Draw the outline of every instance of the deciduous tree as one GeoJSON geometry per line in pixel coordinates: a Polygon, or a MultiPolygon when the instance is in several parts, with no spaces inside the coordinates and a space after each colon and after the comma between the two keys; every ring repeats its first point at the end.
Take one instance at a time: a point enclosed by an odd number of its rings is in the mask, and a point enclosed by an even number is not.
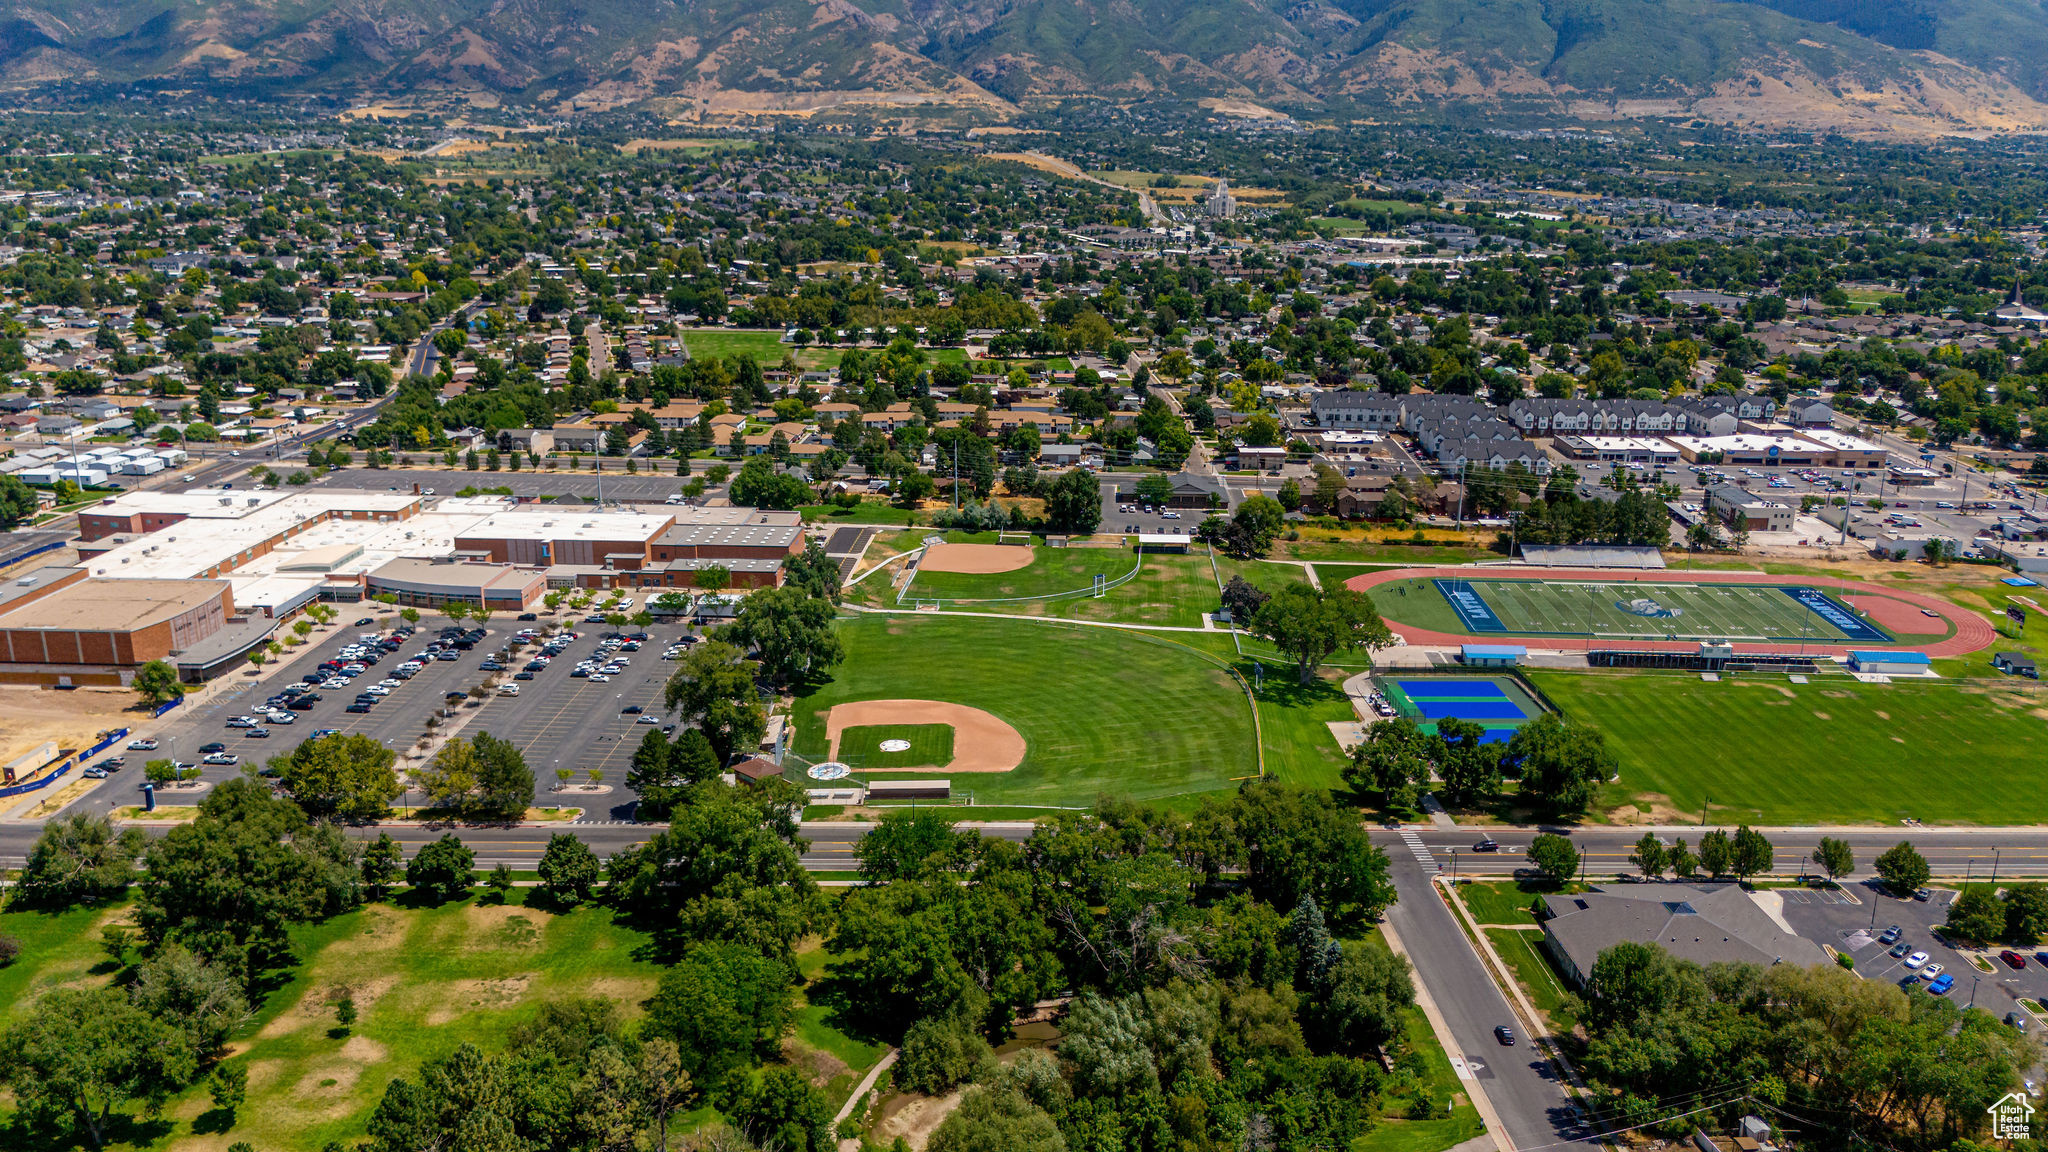
{"type": "Polygon", "coordinates": [[[723,764],[739,751],[754,748],[766,728],[766,718],[755,683],[754,670],[739,647],[715,640],[696,645],[680,662],[665,687],[665,707],[679,715],[683,722],[702,731],[723,764]]]}
{"type": "Polygon", "coordinates": [[[396,752],[360,733],[331,735],[301,742],[291,752],[267,761],[287,793],[311,816],[370,822],[382,816],[403,790],[395,772],[396,752]]]}
{"type": "Polygon", "coordinates": [[[1251,631],[1269,640],[1296,662],[1300,685],[1310,685],[1320,664],[1339,652],[1376,649],[1392,642],[1392,635],[1366,595],[1343,587],[1320,589],[1298,582],[1283,587],[1258,609],[1251,622],[1251,631]]]}

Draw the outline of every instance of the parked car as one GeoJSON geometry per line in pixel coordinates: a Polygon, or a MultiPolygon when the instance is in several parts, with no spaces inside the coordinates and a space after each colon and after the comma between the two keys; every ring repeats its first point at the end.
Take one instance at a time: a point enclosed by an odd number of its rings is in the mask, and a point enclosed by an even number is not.
{"type": "Polygon", "coordinates": [[[225,744],[220,742],[212,742],[203,745],[198,749],[202,753],[215,753],[225,751],[225,744]]]}
{"type": "Polygon", "coordinates": [[[2023,969],[2027,966],[2026,958],[2015,951],[2007,950],[2000,953],[2000,958],[2012,968],[2016,970],[2023,969]]]}
{"type": "Polygon", "coordinates": [[[1515,1046],[1516,1038],[1512,1029],[1502,1024],[1494,1029],[1494,1034],[1498,1042],[1503,1046],[1515,1046]]]}
{"type": "Polygon", "coordinates": [[[234,753],[216,752],[203,757],[203,763],[210,765],[229,766],[237,764],[239,759],[234,753]]]}
{"type": "Polygon", "coordinates": [[[1910,943],[1901,942],[1888,951],[1888,955],[1893,958],[1902,958],[1908,955],[1912,950],[1910,943]]]}
{"type": "Polygon", "coordinates": [[[269,730],[264,728],[259,727],[248,730],[245,734],[245,738],[252,738],[265,739],[269,738],[270,734],[269,730]]]}
{"type": "Polygon", "coordinates": [[[1954,986],[1955,980],[1952,975],[1945,973],[1927,986],[1927,991],[1934,995],[1946,995],[1954,986]]]}
{"type": "Polygon", "coordinates": [[[343,711],[349,713],[365,714],[372,710],[371,704],[360,702],[348,704],[343,711]]]}
{"type": "Polygon", "coordinates": [[[1913,894],[1913,899],[1920,902],[1926,902],[1931,900],[1932,894],[1932,890],[1924,887],[1915,890],[1913,894]]]}
{"type": "Polygon", "coordinates": [[[360,627],[370,626],[375,624],[374,618],[370,617],[358,619],[353,626],[360,627]]]}
{"type": "Polygon", "coordinates": [[[1928,963],[1921,971],[1922,978],[1931,982],[1943,973],[1945,966],[1939,963],[1928,963]]]}
{"type": "Polygon", "coordinates": [[[1928,954],[1923,951],[1917,951],[1912,953],[1905,958],[1904,965],[1908,970],[1916,970],[1922,967],[1929,959],[1928,954]]]}
{"type": "Polygon", "coordinates": [[[153,751],[159,747],[158,741],[152,738],[143,738],[129,742],[126,747],[130,750],[145,751],[153,751]]]}
{"type": "Polygon", "coordinates": [[[1886,929],[1879,939],[1880,943],[1888,946],[1898,942],[1902,935],[1902,928],[1897,925],[1892,925],[1886,929]]]}

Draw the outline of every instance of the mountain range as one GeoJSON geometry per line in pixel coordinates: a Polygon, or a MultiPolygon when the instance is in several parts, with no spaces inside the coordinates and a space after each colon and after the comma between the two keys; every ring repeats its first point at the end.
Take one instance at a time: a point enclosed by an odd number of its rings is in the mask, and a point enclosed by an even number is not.
{"type": "Polygon", "coordinates": [[[1204,99],[1323,114],[1473,105],[1591,119],[1651,115],[1856,132],[2048,129],[2048,0],[1247,0],[31,0],[0,11],[0,85],[25,93],[60,83],[154,85],[222,93],[376,95],[447,91],[576,110],[646,103],[692,116],[814,108],[849,102],[974,104],[994,113],[1079,95],[1122,101],[1204,99]]]}

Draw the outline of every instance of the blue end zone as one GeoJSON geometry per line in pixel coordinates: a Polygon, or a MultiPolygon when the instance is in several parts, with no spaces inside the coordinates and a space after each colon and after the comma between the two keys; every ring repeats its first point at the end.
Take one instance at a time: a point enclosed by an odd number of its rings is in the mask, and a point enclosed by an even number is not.
{"type": "Polygon", "coordinates": [[[1494,700],[1505,699],[1505,694],[1496,682],[1486,681],[1400,680],[1396,684],[1414,701],[1433,700],[1494,700]]]}
{"type": "Polygon", "coordinates": [[[1527,718],[1521,708],[1512,702],[1503,699],[1498,701],[1441,700],[1415,701],[1425,719],[1434,720],[1453,718],[1478,721],[1487,720],[1519,720],[1527,718]]]}
{"type": "Polygon", "coordinates": [[[1785,586],[1778,589],[1801,604],[1836,628],[1852,641],[1891,643],[1893,638],[1856,616],[1847,608],[1814,588],[1785,586]]]}
{"type": "Polygon", "coordinates": [[[1473,590],[1468,581],[1437,579],[1432,582],[1457,613],[1467,630],[1476,633],[1505,633],[1508,629],[1479,594],[1473,590]]]}

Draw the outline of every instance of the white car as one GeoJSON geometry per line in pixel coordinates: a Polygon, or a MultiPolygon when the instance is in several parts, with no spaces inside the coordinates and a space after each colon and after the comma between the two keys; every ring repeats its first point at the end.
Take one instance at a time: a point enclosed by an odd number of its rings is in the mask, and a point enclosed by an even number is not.
{"type": "Polygon", "coordinates": [[[127,750],[150,751],[156,750],[159,746],[157,741],[152,738],[142,738],[130,742],[127,746],[127,750]]]}
{"type": "Polygon", "coordinates": [[[238,763],[238,756],[232,753],[224,752],[207,754],[203,759],[203,763],[210,765],[232,766],[238,763]]]}
{"type": "Polygon", "coordinates": [[[1916,951],[1907,956],[1904,961],[1904,966],[1910,970],[1917,970],[1927,963],[1929,956],[1923,951],[1916,951]]]}
{"type": "Polygon", "coordinates": [[[502,697],[518,696],[521,690],[517,684],[506,684],[498,687],[496,694],[502,697]]]}
{"type": "Polygon", "coordinates": [[[609,681],[609,676],[601,672],[593,672],[586,677],[589,682],[605,683],[609,681]]]}
{"type": "Polygon", "coordinates": [[[381,697],[389,696],[393,692],[391,688],[381,684],[364,689],[366,694],[381,697]]]}
{"type": "Polygon", "coordinates": [[[1937,963],[1928,963],[1921,971],[1921,979],[1931,982],[1944,971],[1944,965],[1937,963]]]}

